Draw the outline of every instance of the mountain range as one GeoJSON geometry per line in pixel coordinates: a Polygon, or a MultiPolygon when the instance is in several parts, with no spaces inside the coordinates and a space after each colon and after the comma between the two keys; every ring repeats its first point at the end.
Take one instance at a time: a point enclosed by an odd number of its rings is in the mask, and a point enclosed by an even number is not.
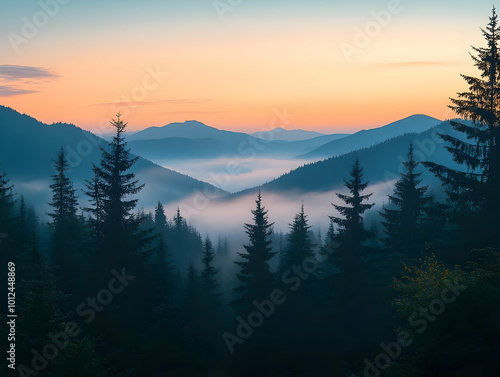
{"type": "Polygon", "coordinates": [[[293,134],[297,140],[291,141],[272,139],[274,132],[270,131],[266,133],[259,134],[260,137],[239,132],[220,130],[197,121],[189,121],[182,123],[174,123],[161,127],[151,127],[128,136],[129,145],[134,153],[157,162],[164,162],[170,159],[205,159],[223,157],[246,157],[250,155],[261,158],[289,159],[295,157],[299,154],[307,153],[328,142],[344,138],[348,134],[341,134],[323,135],[305,130],[285,131],[293,134]],[[301,133],[305,139],[298,141],[297,132],[301,133]],[[306,138],[305,134],[316,137],[306,138]]]}
{"type": "MultiPolygon", "coordinates": [[[[51,174],[53,176],[52,160],[56,158],[61,147],[65,150],[71,169],[69,176],[73,180],[83,203],[84,197],[81,191],[84,187],[84,181],[92,177],[92,164],[99,164],[101,152],[100,148],[107,145],[104,140],[87,131],[81,129],[71,124],[58,123],[54,124],[45,124],[27,115],[22,114],[4,106],[0,106],[0,172],[5,171],[15,186],[15,191],[25,195],[28,201],[39,203],[47,203],[50,199],[49,187],[51,174]]],[[[159,201],[167,203],[184,199],[199,191],[208,190],[218,197],[228,194],[208,184],[171,170],[162,167],[146,159],[140,157],[132,170],[140,181],[146,183],[139,202],[140,207],[150,207],[159,201]]]]}
{"type": "Polygon", "coordinates": [[[382,142],[389,139],[408,133],[420,133],[426,131],[442,122],[441,120],[424,115],[414,115],[381,127],[367,130],[363,130],[344,138],[326,143],[307,153],[297,156],[301,159],[314,159],[325,158],[343,155],[357,149],[366,148],[382,142]]]}
{"type": "MultiPolygon", "coordinates": [[[[308,140],[316,137],[325,136],[325,134],[313,131],[309,131],[300,129],[291,130],[287,130],[281,127],[278,127],[274,129],[269,131],[262,131],[250,134],[250,135],[260,139],[269,140],[294,141],[308,140]]],[[[338,134],[340,138],[348,134],[338,134]]]]}
{"type": "MultiPolygon", "coordinates": [[[[373,184],[384,183],[392,184],[397,178],[410,143],[415,145],[417,159],[433,161],[452,167],[456,167],[437,133],[455,134],[450,124],[424,115],[415,115],[379,128],[361,131],[351,135],[324,135],[296,141],[273,140],[269,142],[244,133],[219,130],[195,121],[149,128],[127,137],[133,153],[140,156],[133,170],[139,180],[147,184],[140,196],[139,206],[150,208],[159,200],[166,204],[183,200],[200,191],[216,192],[216,197],[231,199],[260,189],[265,192],[290,193],[325,192],[342,188],[343,179],[348,177],[354,159],[358,156],[365,170],[365,178],[373,184]],[[232,195],[209,184],[158,165],[148,159],[183,159],[202,158],[209,159],[238,154],[243,157],[253,147],[254,158],[266,156],[277,159],[293,158],[306,155],[312,162],[291,171],[263,185],[232,195]]],[[[0,106],[0,171],[6,171],[19,192],[32,202],[43,203],[50,201],[50,176],[54,173],[51,162],[57,155],[60,148],[64,148],[72,168],[70,175],[81,198],[85,180],[90,178],[92,165],[100,160],[100,148],[106,148],[106,141],[71,124],[56,123],[49,125],[9,108],[0,106]]],[[[439,184],[431,174],[422,168],[425,181],[438,191],[442,191],[439,184]]]]}
{"type": "MultiPolygon", "coordinates": [[[[387,185],[386,189],[391,189],[395,180],[399,179],[400,172],[404,171],[402,162],[406,160],[410,144],[413,144],[416,161],[432,161],[456,169],[460,168],[458,164],[454,162],[439,134],[448,134],[463,139],[463,135],[454,130],[447,120],[426,131],[418,133],[409,133],[389,139],[375,145],[365,148],[361,148],[343,155],[326,159],[308,164],[293,170],[265,184],[226,197],[222,200],[231,200],[250,193],[254,193],[260,190],[265,193],[289,194],[299,196],[308,193],[330,192],[336,190],[344,190],[344,180],[349,178],[352,166],[356,158],[358,158],[364,170],[364,179],[369,181],[370,185],[382,184],[387,185]]],[[[443,195],[443,188],[440,181],[421,165],[417,170],[422,174],[421,179],[437,197],[443,195]]]]}

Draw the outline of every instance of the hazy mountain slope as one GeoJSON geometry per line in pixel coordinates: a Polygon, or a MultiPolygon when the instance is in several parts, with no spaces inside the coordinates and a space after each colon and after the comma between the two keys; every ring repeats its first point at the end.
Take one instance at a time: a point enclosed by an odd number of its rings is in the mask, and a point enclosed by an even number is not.
{"type": "Polygon", "coordinates": [[[237,150],[236,145],[215,139],[192,139],[172,137],[173,138],[143,140],[131,141],[129,144],[133,152],[146,158],[155,161],[170,159],[208,159],[234,155],[237,150]]]}
{"type": "MultiPolygon", "coordinates": [[[[321,136],[325,136],[325,134],[313,131],[302,130],[302,129],[289,130],[279,127],[269,131],[262,131],[250,134],[250,135],[260,139],[270,140],[293,141],[309,140],[310,139],[321,136]]],[[[346,136],[348,134],[338,134],[339,138],[346,136]]]]}
{"type": "Polygon", "coordinates": [[[369,147],[384,141],[407,133],[418,133],[423,132],[441,123],[441,121],[435,118],[429,117],[425,115],[414,115],[409,117],[392,123],[383,127],[367,130],[363,130],[339,140],[335,140],[325,144],[305,154],[297,155],[299,159],[325,158],[343,155],[352,151],[369,147]]]}
{"type": "Polygon", "coordinates": [[[242,133],[222,130],[209,126],[197,121],[188,121],[181,123],[173,123],[160,127],[150,127],[136,133],[130,135],[126,138],[131,141],[172,138],[201,139],[215,139],[231,143],[237,143],[245,141],[249,138],[249,135],[242,133]]]}
{"type": "MultiPolygon", "coordinates": [[[[56,158],[60,148],[64,147],[70,164],[73,168],[69,175],[75,183],[76,188],[80,189],[84,188],[84,180],[91,177],[91,169],[92,163],[98,163],[100,159],[100,147],[106,145],[102,139],[73,125],[65,124],[44,124],[31,117],[19,113],[9,108],[0,106],[0,171],[5,171],[16,186],[16,191],[25,194],[28,200],[46,203],[50,196],[48,185],[51,176],[54,172],[52,166],[52,159],[56,158]]],[[[166,203],[187,197],[197,190],[203,191],[207,184],[171,170],[163,168],[140,157],[133,169],[139,180],[147,185],[141,196],[139,205],[147,207],[153,205],[159,200],[166,203]]],[[[220,195],[226,195],[225,191],[220,191],[220,195]]],[[[83,194],[78,194],[84,200],[83,194]]],[[[216,189],[209,185],[210,189],[216,189]]]]}
{"type": "MultiPolygon", "coordinates": [[[[283,193],[292,192],[296,194],[311,192],[326,192],[342,188],[344,179],[349,177],[351,167],[356,157],[359,157],[361,163],[364,168],[365,179],[369,180],[371,184],[388,183],[399,178],[399,172],[402,167],[401,161],[406,157],[410,143],[414,143],[416,159],[434,161],[452,167],[458,167],[452,160],[450,153],[444,148],[444,144],[436,133],[445,133],[457,135],[447,121],[438,126],[423,133],[405,134],[368,148],[361,149],[341,156],[309,164],[292,171],[262,186],[241,192],[227,198],[238,196],[261,189],[265,192],[283,193]]],[[[429,183],[439,188],[439,183],[432,174],[422,167],[423,177],[425,184],[429,183]]]]}

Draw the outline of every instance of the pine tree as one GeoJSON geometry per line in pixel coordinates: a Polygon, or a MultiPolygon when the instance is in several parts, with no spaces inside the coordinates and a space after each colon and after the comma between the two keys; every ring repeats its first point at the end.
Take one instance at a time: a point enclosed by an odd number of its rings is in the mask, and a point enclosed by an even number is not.
{"type": "Polygon", "coordinates": [[[13,191],[13,185],[9,185],[9,180],[6,173],[1,173],[0,176],[0,233],[5,232],[9,229],[11,223],[12,211],[15,203],[13,191]]]}
{"type": "Polygon", "coordinates": [[[416,172],[418,164],[414,156],[414,151],[413,144],[410,144],[407,160],[403,164],[405,171],[401,173],[401,178],[396,182],[393,195],[388,196],[391,207],[385,207],[381,213],[384,219],[382,223],[385,228],[386,237],[384,241],[390,250],[397,253],[402,253],[408,257],[414,258],[421,247],[423,247],[423,231],[422,226],[424,219],[426,207],[430,203],[430,198],[426,196],[427,186],[419,186],[422,180],[418,178],[423,174],[416,172]]]}
{"type": "Polygon", "coordinates": [[[208,235],[204,243],[205,249],[201,260],[203,265],[200,278],[203,296],[207,298],[211,301],[215,302],[218,296],[217,292],[216,292],[218,285],[216,277],[218,271],[213,265],[213,263],[215,256],[212,243],[208,235]]]}
{"type": "Polygon", "coordinates": [[[52,193],[52,200],[49,204],[54,210],[47,215],[53,220],[49,223],[53,231],[52,236],[52,261],[56,267],[60,269],[61,281],[60,280],[61,287],[65,290],[72,291],[74,287],[73,283],[80,279],[75,279],[75,272],[77,272],[78,259],[76,253],[79,247],[81,227],[77,213],[77,201],[76,192],[71,181],[65,173],[70,170],[70,168],[65,156],[64,149],[61,147],[57,160],[53,161],[56,174],[52,175],[53,182],[50,186],[52,193]]]}
{"type": "Polygon", "coordinates": [[[187,312],[188,317],[188,321],[192,326],[199,327],[200,301],[200,278],[199,273],[193,263],[190,263],[188,269],[187,274],[185,280],[185,305],[187,312]]]}
{"type": "Polygon", "coordinates": [[[94,165],[92,169],[93,171],[93,178],[90,180],[86,180],[85,185],[87,190],[83,193],[88,196],[91,207],[84,208],[84,211],[90,213],[91,217],[91,222],[95,238],[95,243],[102,239],[102,224],[104,217],[103,200],[103,182],[100,176],[98,171],[98,167],[94,165]]]}
{"type": "Polygon", "coordinates": [[[133,210],[136,206],[138,199],[127,199],[131,195],[138,194],[144,186],[135,179],[135,174],[130,171],[137,161],[139,157],[132,157],[124,137],[127,124],[123,122],[118,113],[117,118],[110,122],[117,132],[109,144],[109,150],[101,148],[102,155],[100,165],[94,165],[94,179],[87,186],[87,194],[91,200],[92,206],[89,210],[94,216],[94,221],[102,220],[97,224],[102,231],[104,251],[108,260],[108,267],[113,267],[117,265],[133,265],[142,259],[138,254],[151,240],[147,235],[148,231],[140,231],[139,226],[141,221],[140,217],[133,214],[133,210]]]}
{"type": "Polygon", "coordinates": [[[314,257],[313,246],[310,235],[310,229],[311,227],[308,223],[307,216],[304,211],[304,205],[302,204],[300,212],[295,215],[293,223],[289,224],[290,230],[287,239],[287,245],[284,250],[280,263],[280,270],[284,271],[291,269],[293,265],[301,266],[305,259],[314,257]]]}
{"type": "Polygon", "coordinates": [[[52,219],[51,226],[57,231],[65,231],[67,226],[75,223],[77,218],[77,201],[76,192],[70,179],[67,177],[66,172],[70,170],[70,167],[65,156],[64,149],[61,147],[57,160],[53,161],[56,174],[51,176],[53,182],[50,186],[53,195],[52,200],[49,204],[53,208],[53,212],[48,214],[52,219]]]}
{"type": "Polygon", "coordinates": [[[178,207],[175,215],[173,219],[173,222],[176,230],[179,231],[183,230],[186,226],[185,220],[184,219],[181,215],[180,210],[178,207]]]}
{"type": "Polygon", "coordinates": [[[316,246],[312,243],[311,236],[310,226],[302,204],[300,212],[295,215],[293,222],[289,225],[290,229],[283,252],[281,256],[280,264],[281,278],[287,274],[289,279],[291,273],[297,274],[297,268],[301,271],[301,279],[300,284],[294,285],[290,297],[283,310],[283,317],[280,322],[285,326],[281,328],[286,332],[293,331],[295,340],[303,340],[306,335],[303,332],[310,333],[311,326],[307,325],[316,308],[316,299],[318,289],[315,271],[307,273],[304,270],[304,266],[316,265],[317,261],[315,258],[314,247],[316,246]],[[292,330],[289,329],[298,323],[303,324],[292,330]]]}
{"type": "MultiPolygon", "coordinates": [[[[330,240],[326,244],[331,254],[328,260],[335,269],[330,275],[325,277],[325,298],[327,302],[325,306],[325,313],[329,318],[334,318],[337,325],[330,328],[329,333],[331,337],[336,337],[342,345],[342,352],[344,352],[346,365],[357,361],[357,357],[350,359],[355,353],[367,351],[382,334],[373,329],[373,323],[380,318],[373,301],[375,296],[374,271],[367,262],[367,258],[372,250],[365,244],[373,235],[365,228],[363,216],[365,212],[372,208],[375,204],[367,203],[372,194],[361,194],[368,186],[368,182],[363,182],[363,170],[357,157],[351,171],[351,179],[344,181],[345,187],[350,191],[348,195],[336,193],[346,205],[334,205],[335,209],[340,213],[340,217],[330,216],[330,220],[335,227],[329,233],[330,240]]],[[[328,317],[322,319],[328,322],[328,317]]]]}
{"type": "Polygon", "coordinates": [[[332,204],[342,217],[330,216],[330,221],[338,227],[337,232],[331,235],[333,242],[339,244],[338,253],[338,257],[339,267],[344,270],[348,270],[360,267],[362,263],[361,257],[364,249],[363,242],[370,238],[371,234],[364,226],[363,221],[363,214],[375,205],[365,203],[373,194],[362,195],[361,192],[367,188],[369,182],[363,182],[363,170],[357,157],[351,171],[351,179],[348,181],[344,180],[344,185],[349,191],[351,195],[336,194],[346,205],[344,206],[332,204]]]}
{"type": "Polygon", "coordinates": [[[472,47],[477,55],[471,55],[474,64],[480,72],[480,77],[461,75],[469,86],[469,91],[458,93],[458,98],[452,100],[450,108],[465,121],[450,121],[453,128],[465,137],[461,138],[448,135],[439,135],[448,144],[447,149],[452,155],[454,161],[464,166],[465,170],[456,170],[431,162],[424,163],[448,188],[447,192],[454,211],[461,214],[460,231],[475,239],[474,246],[500,246],[498,235],[500,220],[500,200],[497,195],[500,190],[500,153],[499,149],[500,125],[500,58],[498,46],[500,38],[500,29],[495,7],[486,30],[481,30],[488,46],[483,48],[472,47]]]}
{"type": "Polygon", "coordinates": [[[165,213],[164,208],[161,202],[158,202],[157,207],[156,205],[155,211],[154,220],[157,231],[162,231],[165,227],[167,224],[167,219],[165,213]]]}
{"type": "Polygon", "coordinates": [[[272,233],[272,229],[273,223],[269,223],[268,216],[268,212],[262,204],[262,197],[259,191],[256,203],[256,209],[251,211],[253,215],[253,224],[245,224],[245,229],[249,238],[250,244],[244,246],[246,252],[237,254],[244,260],[235,262],[241,269],[237,276],[240,286],[235,289],[241,296],[232,303],[244,314],[250,307],[251,303],[255,300],[261,300],[269,295],[271,291],[274,279],[269,266],[269,262],[276,253],[272,251],[270,237],[272,233]]]}

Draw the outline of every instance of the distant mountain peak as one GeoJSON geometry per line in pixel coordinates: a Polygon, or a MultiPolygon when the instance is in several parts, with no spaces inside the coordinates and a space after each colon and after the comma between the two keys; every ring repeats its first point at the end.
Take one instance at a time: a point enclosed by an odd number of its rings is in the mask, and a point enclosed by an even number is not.
{"type": "Polygon", "coordinates": [[[274,140],[289,141],[303,141],[311,139],[322,136],[326,135],[318,132],[299,129],[288,130],[281,127],[277,127],[272,130],[268,131],[262,131],[251,134],[251,136],[258,138],[267,138],[268,135],[272,135],[274,140]]]}

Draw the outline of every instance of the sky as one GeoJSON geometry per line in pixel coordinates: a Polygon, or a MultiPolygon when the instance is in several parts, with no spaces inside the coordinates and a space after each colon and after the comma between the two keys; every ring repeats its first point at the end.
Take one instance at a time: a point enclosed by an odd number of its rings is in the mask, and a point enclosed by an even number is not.
{"type": "Polygon", "coordinates": [[[196,120],[221,129],[252,132],[280,127],[291,129],[301,128],[323,132],[350,132],[383,125],[413,114],[424,114],[441,119],[453,117],[447,106],[455,93],[467,89],[459,74],[475,74],[469,55],[471,46],[484,46],[480,28],[487,24],[494,2],[454,0],[327,1],[321,0],[135,0],[40,0],[18,1],[0,0],[0,104],[11,107],[47,123],[66,122],[97,132],[105,132],[109,120],[119,111],[129,123],[129,130],[135,130],[189,120],[196,120]]]}

